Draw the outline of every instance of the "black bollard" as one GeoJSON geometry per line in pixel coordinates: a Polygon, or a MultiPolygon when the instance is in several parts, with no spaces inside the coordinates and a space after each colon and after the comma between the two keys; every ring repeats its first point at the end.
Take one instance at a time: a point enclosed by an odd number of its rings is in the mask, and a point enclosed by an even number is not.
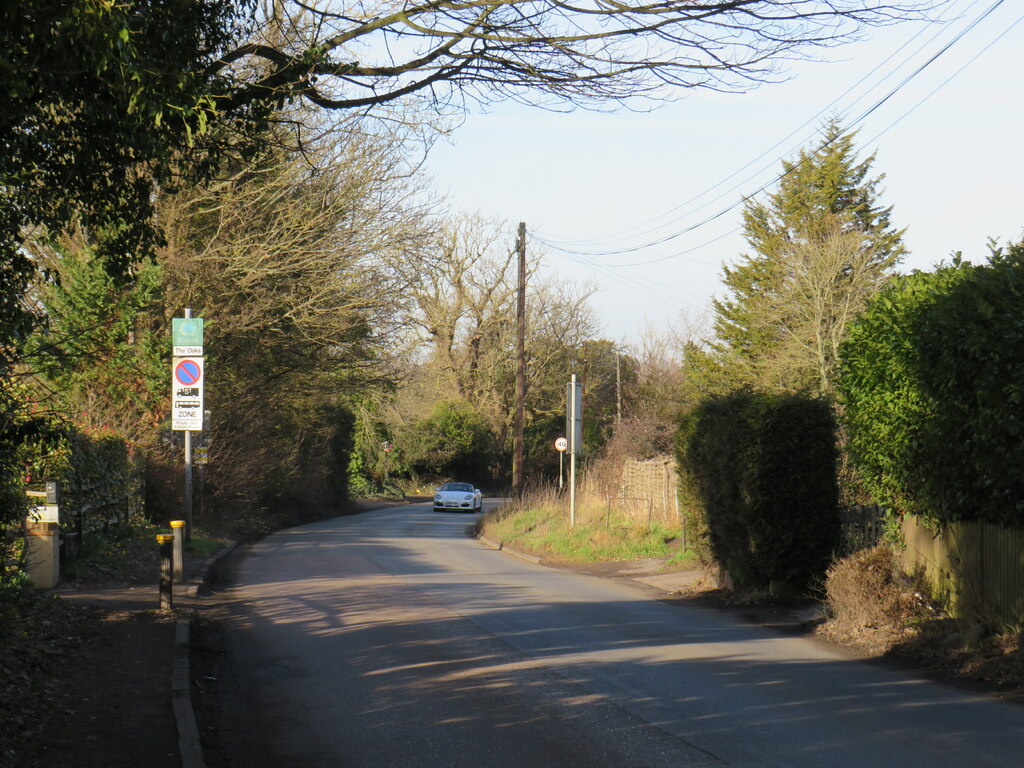
{"type": "Polygon", "coordinates": [[[172,579],[174,546],[175,536],[171,534],[158,534],[156,538],[160,546],[160,569],[159,602],[160,610],[169,611],[173,609],[173,583],[172,579]]]}

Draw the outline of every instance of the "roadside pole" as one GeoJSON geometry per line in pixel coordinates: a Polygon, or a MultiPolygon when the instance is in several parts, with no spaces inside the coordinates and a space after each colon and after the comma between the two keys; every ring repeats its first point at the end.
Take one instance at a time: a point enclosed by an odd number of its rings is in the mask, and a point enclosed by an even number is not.
{"type": "Polygon", "coordinates": [[[185,540],[191,541],[193,522],[193,475],[191,430],[185,430],[184,435],[184,503],[185,531],[185,540]]]}
{"type": "Polygon", "coordinates": [[[576,375],[572,374],[567,390],[567,433],[569,461],[570,528],[574,530],[575,522],[576,500],[576,456],[582,449],[582,386],[576,382],[576,375]]]}
{"type": "Polygon", "coordinates": [[[172,345],[173,349],[171,390],[172,413],[172,431],[184,431],[184,501],[185,541],[191,541],[193,524],[193,460],[192,431],[203,431],[204,394],[203,318],[194,318],[190,308],[185,308],[183,318],[172,318],[172,345]]]}
{"type": "Polygon", "coordinates": [[[526,224],[522,221],[519,225],[517,243],[518,271],[516,318],[516,370],[512,481],[514,495],[520,502],[523,498],[525,483],[524,456],[524,421],[526,386],[525,332],[526,326],[526,224]]]}

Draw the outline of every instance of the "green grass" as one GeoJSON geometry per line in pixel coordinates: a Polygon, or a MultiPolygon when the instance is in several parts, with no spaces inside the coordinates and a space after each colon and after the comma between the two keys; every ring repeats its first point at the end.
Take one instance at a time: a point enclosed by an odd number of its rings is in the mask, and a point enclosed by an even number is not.
{"type": "Polygon", "coordinates": [[[158,546],[155,540],[156,535],[168,531],[142,520],[134,520],[130,523],[114,527],[105,533],[97,532],[86,536],[80,547],[72,546],[61,562],[61,579],[70,581],[119,580],[136,578],[138,574],[152,568],[158,561],[158,546]]]}
{"type": "MultiPolygon", "coordinates": [[[[153,524],[141,519],[134,519],[130,523],[114,527],[105,533],[97,532],[86,537],[80,549],[74,549],[61,561],[61,578],[68,581],[132,581],[150,577],[159,567],[159,546],[156,541],[156,534],[172,533],[170,528],[153,524]]],[[[186,555],[207,559],[225,545],[223,541],[194,530],[192,538],[185,546],[186,555]]]]}
{"type": "Polygon", "coordinates": [[[185,547],[187,553],[200,558],[207,559],[217,553],[224,545],[224,541],[216,538],[206,536],[194,531],[191,540],[186,542],[185,547]]]}
{"type": "Polygon", "coordinates": [[[696,562],[693,552],[681,550],[672,544],[681,534],[681,530],[655,522],[648,526],[620,516],[612,516],[609,520],[591,510],[582,510],[574,527],[570,527],[567,513],[557,506],[541,504],[520,509],[508,508],[486,515],[480,525],[484,535],[520,550],[569,562],[597,562],[622,561],[666,557],[666,568],[677,569],[694,566],[696,562]]]}

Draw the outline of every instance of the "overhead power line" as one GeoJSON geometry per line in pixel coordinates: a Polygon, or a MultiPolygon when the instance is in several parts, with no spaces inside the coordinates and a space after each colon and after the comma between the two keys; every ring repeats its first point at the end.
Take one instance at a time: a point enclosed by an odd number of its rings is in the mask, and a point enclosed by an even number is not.
{"type": "MultiPolygon", "coordinates": [[[[706,226],[735,210],[746,201],[761,194],[781,180],[785,174],[780,172],[745,196],[692,223],[668,233],[631,246],[601,250],[570,247],[567,243],[584,243],[588,241],[560,241],[553,238],[535,237],[553,250],[597,266],[591,259],[647,251],[670,242],[706,226]]],[[[1006,0],[996,0],[945,43],[937,51],[851,121],[847,127],[854,130],[950,50],[981,23],[1004,4],[1006,0]]],[[[680,210],[716,189],[761,159],[830,108],[879,69],[879,64],[821,111],[767,150],[732,174],[691,199],[648,221],[648,225],[680,210]]],[[[875,139],[883,135],[915,109],[940,90],[1003,37],[1024,18],[1022,17],[1001,33],[910,109],[877,134],[875,139]]],[[[673,259],[698,250],[709,244],[737,231],[737,227],[698,246],[674,253],[657,256],[646,261],[604,266],[614,268],[634,267],[673,259]]],[[[703,204],[697,211],[706,207],[737,187],[733,188],[703,204]]],[[[908,42],[913,41],[921,34],[920,29],[908,42]]],[[[974,0],[967,9],[973,8],[980,0],[974,0]]],[[[898,66],[903,66],[915,53],[898,66]]],[[[864,97],[859,97],[851,104],[855,104],[864,97]]],[[[756,174],[744,180],[749,182],[756,174]]],[[[885,78],[895,73],[895,68],[885,78]]],[[[934,41],[935,35],[927,43],[934,41]]]]}

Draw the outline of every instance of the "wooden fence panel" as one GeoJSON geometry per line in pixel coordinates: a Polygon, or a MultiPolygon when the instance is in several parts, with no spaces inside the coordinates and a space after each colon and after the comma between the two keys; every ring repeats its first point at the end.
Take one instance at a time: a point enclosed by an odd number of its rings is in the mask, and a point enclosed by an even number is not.
{"type": "Polygon", "coordinates": [[[919,572],[924,576],[934,592],[947,606],[953,616],[1003,624],[1014,624],[1024,617],[1024,532],[977,521],[953,523],[937,534],[917,523],[912,517],[903,519],[902,528],[906,548],[902,555],[902,566],[909,572],[919,572]]]}
{"type": "Polygon", "coordinates": [[[877,544],[882,540],[884,533],[885,509],[879,506],[858,506],[841,508],[840,524],[841,528],[838,556],[846,556],[863,549],[871,547],[877,544]]]}
{"type": "MultiPolygon", "coordinates": [[[[676,525],[679,520],[677,493],[677,480],[675,462],[672,457],[659,457],[643,461],[626,461],[623,466],[621,482],[617,492],[617,498],[622,501],[616,505],[622,512],[635,519],[645,518],[651,521],[656,521],[676,525]]],[[[610,503],[616,503],[616,498],[611,498],[610,503]]]]}

